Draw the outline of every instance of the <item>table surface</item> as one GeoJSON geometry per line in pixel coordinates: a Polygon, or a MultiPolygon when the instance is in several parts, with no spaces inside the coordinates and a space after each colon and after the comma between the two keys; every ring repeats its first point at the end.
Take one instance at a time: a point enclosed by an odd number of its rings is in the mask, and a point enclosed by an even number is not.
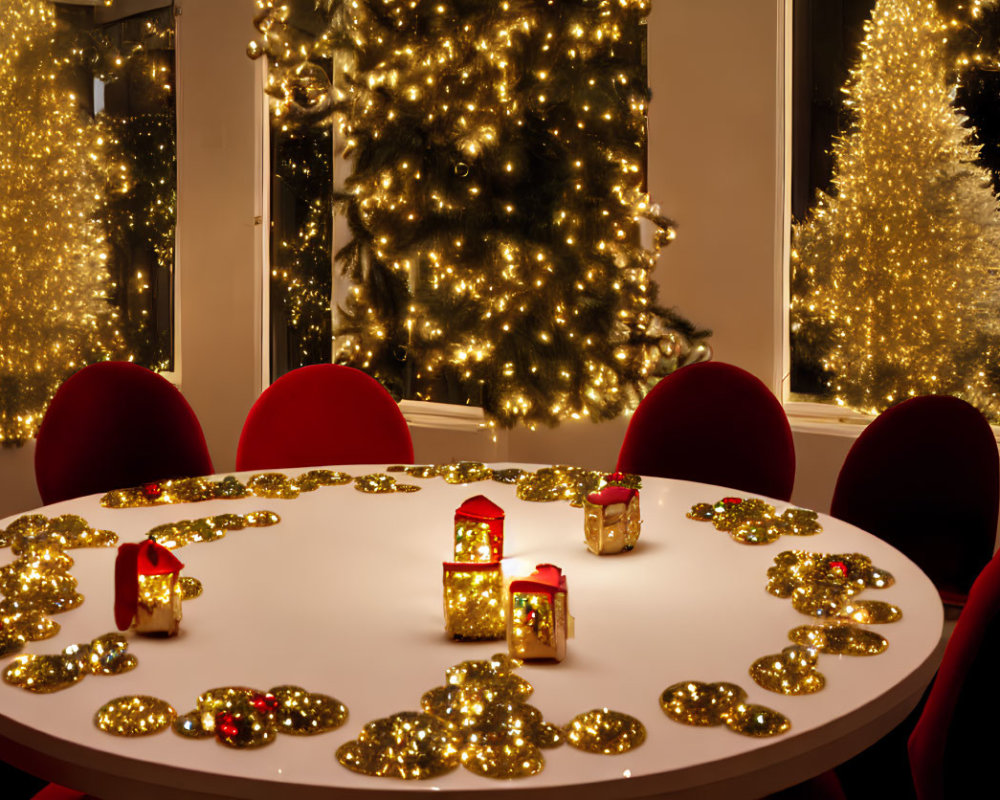
{"type": "MultiPolygon", "coordinates": [[[[139,667],[120,676],[88,676],[67,690],[39,695],[0,683],[0,746],[5,758],[104,798],[129,797],[314,797],[330,795],[371,798],[431,790],[487,798],[517,792],[519,797],[758,796],[825,770],[869,745],[907,714],[928,684],[938,661],[943,609],[932,584],[916,566],[884,541],[822,514],[823,533],[751,547],[684,515],[697,502],[714,502],[732,493],[720,487],[644,477],[641,495],[642,535],[634,552],[596,557],[583,545],[583,511],[564,502],[540,503],[518,500],[513,486],[490,481],[456,485],[395,474],[396,479],[421,486],[419,493],[365,494],[348,485],[323,487],[292,500],[249,498],[126,509],[102,509],[97,495],[45,507],[40,514],[74,513],[128,541],[138,541],[156,524],[226,513],[272,510],[282,518],[275,527],[249,528],[174,551],[205,588],[201,597],[185,602],[180,636],[167,640],[127,634],[139,667]],[[545,769],[537,776],[509,781],[484,779],[460,768],[436,780],[403,781],[358,775],[338,765],[333,753],[371,720],[418,708],[424,691],[443,684],[446,667],[506,650],[505,642],[453,642],[443,631],[441,562],[451,560],[454,511],[466,498],[483,493],[506,511],[504,572],[507,578],[528,575],[537,562],[557,563],[566,574],[575,631],[563,663],[527,663],[517,672],[536,689],[530,700],[551,723],[564,724],[581,712],[604,707],[634,715],[648,728],[646,744],[624,754],[603,757],[565,746],[544,751],[545,769]],[[756,685],[747,672],[754,660],[790,645],[788,630],[814,621],[763,589],[775,555],[790,548],[829,553],[863,553],[897,578],[894,586],[860,595],[901,606],[902,621],[870,627],[888,638],[889,649],[878,657],[819,656],[827,688],[807,696],[780,696],[756,685]],[[340,729],[312,737],[283,736],[260,750],[235,750],[210,740],[189,740],[167,731],[143,738],[118,738],[95,728],[93,713],[112,697],[144,693],[165,699],[181,714],[194,708],[198,694],[218,686],[274,687],[283,683],[334,696],[348,705],[350,717],[340,729]],[[781,711],[793,724],[787,734],[766,738],[742,736],[723,727],[695,728],[669,720],[658,703],[668,685],[687,680],[736,682],[747,690],[750,701],[781,711]]],[[[84,604],[53,617],[62,627],[55,638],[29,643],[23,653],[55,653],[113,630],[113,548],[70,550],[84,604]]],[[[362,465],[337,468],[356,476],[385,468],[362,465]]],[[[0,565],[14,557],[0,549],[0,565]]]]}

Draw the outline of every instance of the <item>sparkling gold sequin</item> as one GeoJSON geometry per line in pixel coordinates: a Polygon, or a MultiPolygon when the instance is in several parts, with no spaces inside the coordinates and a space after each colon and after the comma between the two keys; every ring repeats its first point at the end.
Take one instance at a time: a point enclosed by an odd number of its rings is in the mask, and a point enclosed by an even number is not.
{"type": "Polygon", "coordinates": [[[791,726],[790,720],[781,713],[767,707],[759,705],[740,703],[730,710],[724,718],[724,723],[730,730],[745,735],[757,737],[764,737],[778,735],[787,731],[791,726]]]}
{"type": "Polygon", "coordinates": [[[441,468],[434,465],[394,465],[387,467],[387,472],[404,472],[410,476],[425,479],[439,476],[441,472],[441,468]]]}
{"type": "Polygon", "coordinates": [[[344,472],[325,469],[317,469],[308,471],[295,478],[293,482],[300,490],[306,492],[315,490],[323,486],[331,486],[342,485],[352,482],[352,477],[344,472]]]}
{"type": "Polygon", "coordinates": [[[822,653],[834,655],[851,655],[864,656],[877,655],[885,651],[888,646],[887,640],[875,632],[845,624],[836,624],[823,626],[800,626],[789,632],[789,638],[797,644],[815,649],[822,653]]]}
{"type": "Polygon", "coordinates": [[[109,633],[95,639],[87,646],[75,646],[86,655],[88,668],[91,673],[97,675],[118,675],[133,669],[137,664],[136,657],[127,653],[128,642],[125,636],[117,633],[109,633]]]}
{"type": "Polygon", "coordinates": [[[712,726],[722,724],[723,716],[746,699],[746,692],[740,686],[730,683],[706,683],[695,681],[688,681],[670,685],[661,695],[660,704],[666,714],[676,721],[695,726],[712,726]]]}
{"type": "Polygon", "coordinates": [[[103,705],[95,715],[94,721],[98,728],[110,734],[127,737],[145,736],[158,732],[170,726],[176,718],[176,712],[166,701],[146,695],[135,695],[116,698],[103,705]]]}
{"type": "Polygon", "coordinates": [[[293,499],[299,496],[300,490],[298,486],[290,480],[288,476],[277,472],[254,474],[247,482],[248,489],[257,497],[281,499],[293,499]]]}
{"type": "Polygon", "coordinates": [[[383,473],[375,473],[359,476],[354,479],[354,485],[357,490],[367,493],[378,494],[400,492],[411,492],[420,490],[419,486],[398,483],[393,477],[383,473]]]}
{"type": "Polygon", "coordinates": [[[185,737],[197,739],[206,738],[210,738],[214,736],[213,730],[207,730],[202,726],[201,713],[196,709],[179,716],[174,721],[172,725],[174,731],[178,734],[185,737]]]}
{"type": "Polygon", "coordinates": [[[811,535],[822,531],[816,512],[799,508],[788,508],[778,514],[774,506],[762,500],[754,498],[726,497],[714,504],[702,503],[695,504],[685,516],[696,521],[710,521],[717,530],[729,532],[733,540],[746,544],[770,544],[783,535],[811,535]]]}
{"type": "Polygon", "coordinates": [[[278,703],[275,713],[275,722],[279,732],[298,735],[312,735],[332,730],[342,725],[347,720],[348,710],[341,702],[327,695],[310,693],[301,687],[286,685],[273,688],[269,691],[276,699],[278,703]]]}
{"type": "Polygon", "coordinates": [[[607,754],[623,753],[642,744],[646,738],[646,729],[640,721],[632,716],[605,708],[592,710],[574,717],[566,727],[566,739],[569,744],[579,749],[594,753],[607,754]]]}
{"type": "Polygon", "coordinates": [[[764,519],[760,520],[749,520],[741,523],[730,531],[731,538],[741,543],[748,544],[768,544],[777,540],[783,533],[781,526],[773,519],[764,519]]]}
{"type": "Polygon", "coordinates": [[[746,703],[746,692],[739,686],[729,683],[710,684],[694,681],[676,683],[665,690],[660,699],[661,706],[666,714],[677,722],[698,726],[724,725],[734,732],[752,736],[769,736],[783,733],[790,728],[790,721],[778,712],[763,706],[746,703]]]}
{"type": "Polygon", "coordinates": [[[445,723],[428,714],[412,712],[402,712],[387,718],[376,720],[365,725],[357,739],[344,744],[335,752],[338,762],[353,771],[368,775],[399,778],[404,780],[433,778],[454,770],[459,764],[463,739],[445,723]]]}
{"type": "Polygon", "coordinates": [[[252,527],[268,527],[276,524],[280,522],[280,516],[274,512],[265,510],[248,512],[244,517],[247,526],[252,527]]]}
{"type": "Polygon", "coordinates": [[[798,645],[792,645],[783,649],[781,653],[764,656],[753,663],[750,669],[750,675],[757,684],[770,691],[786,695],[799,695],[813,693],[822,689],[825,685],[825,678],[816,668],[818,651],[798,645]]]}
{"type": "Polygon", "coordinates": [[[272,743],[277,736],[276,713],[278,702],[274,696],[248,687],[221,687],[204,692],[198,699],[198,709],[202,728],[213,733],[218,741],[229,746],[242,749],[259,747],[272,743]]]}
{"type": "Polygon", "coordinates": [[[519,468],[505,468],[503,469],[496,469],[492,470],[491,479],[496,482],[506,484],[516,484],[525,471],[519,468]]]}
{"type": "Polygon", "coordinates": [[[485,464],[480,462],[465,461],[457,463],[439,466],[438,473],[448,484],[461,484],[489,480],[492,476],[492,470],[485,464]]]}
{"type": "Polygon", "coordinates": [[[58,655],[24,655],[16,657],[3,673],[3,680],[10,684],[37,693],[50,693],[69,687],[83,678],[86,672],[79,660],[58,655]]]}
{"type": "Polygon", "coordinates": [[[887,602],[870,600],[857,600],[853,599],[841,608],[840,616],[844,618],[859,624],[885,624],[899,621],[902,617],[902,612],[900,608],[887,602]]]}
{"type": "Polygon", "coordinates": [[[118,633],[110,633],[94,639],[90,643],[69,645],[58,655],[24,655],[14,659],[3,673],[3,679],[11,684],[36,693],[49,693],[69,687],[88,674],[103,675],[118,675],[133,669],[138,663],[136,658],[127,652],[127,639],[118,633]]]}
{"type": "Polygon", "coordinates": [[[184,601],[199,598],[203,592],[203,588],[202,583],[196,578],[182,575],[179,579],[179,584],[181,592],[181,597],[184,601]]]}
{"type": "Polygon", "coordinates": [[[509,779],[529,777],[539,773],[544,767],[544,758],[538,746],[519,737],[511,736],[502,741],[490,741],[477,733],[472,733],[469,742],[461,754],[461,763],[467,770],[483,777],[498,779],[509,779]]]}
{"type": "Polygon", "coordinates": [[[518,499],[534,502],[548,502],[564,500],[575,506],[582,506],[585,496],[601,487],[603,479],[603,473],[570,466],[558,465],[550,467],[543,467],[534,472],[525,472],[518,478],[516,492],[518,499]]]}

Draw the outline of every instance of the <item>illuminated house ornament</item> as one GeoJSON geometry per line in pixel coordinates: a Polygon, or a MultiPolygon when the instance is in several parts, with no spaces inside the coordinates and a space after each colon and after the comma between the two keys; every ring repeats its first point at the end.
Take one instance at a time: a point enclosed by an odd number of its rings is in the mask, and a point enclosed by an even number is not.
{"type": "Polygon", "coordinates": [[[566,640],[569,634],[569,622],[566,579],[560,568],[550,564],[540,564],[529,578],[513,580],[510,585],[507,615],[507,635],[509,652],[512,657],[523,659],[545,659],[564,660],[566,652],[566,640]]]}
{"type": "Polygon", "coordinates": [[[444,562],[443,569],[445,625],[448,634],[454,638],[463,640],[502,639],[505,634],[505,615],[504,580],[499,562],[481,563],[460,562],[456,563],[444,562]]]}
{"type": "Polygon", "coordinates": [[[179,574],[184,565],[167,549],[151,538],[141,543],[127,543],[120,546],[115,566],[115,621],[119,630],[127,630],[133,623],[137,633],[176,635],[182,614],[182,598],[179,574]]]}
{"type": "Polygon", "coordinates": [[[498,562],[503,558],[504,510],[481,494],[467,500],[456,510],[454,533],[454,557],[456,562],[498,562]]]}
{"type": "Polygon", "coordinates": [[[585,540],[588,548],[595,554],[612,554],[633,549],[640,535],[639,492],[635,489],[623,486],[609,486],[586,495],[584,503],[585,521],[585,540]]]}

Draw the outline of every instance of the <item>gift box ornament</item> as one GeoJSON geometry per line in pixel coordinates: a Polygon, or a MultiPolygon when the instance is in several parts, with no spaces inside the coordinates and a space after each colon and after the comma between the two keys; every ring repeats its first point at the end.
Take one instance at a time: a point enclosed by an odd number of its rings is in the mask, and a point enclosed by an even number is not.
{"type": "Polygon", "coordinates": [[[612,554],[633,549],[639,537],[640,529],[639,492],[633,488],[611,485],[587,495],[584,502],[585,522],[585,541],[590,551],[596,554],[612,554]]]}
{"type": "Polygon", "coordinates": [[[459,562],[474,562],[478,563],[499,562],[503,557],[503,546],[504,510],[482,495],[478,495],[467,500],[456,510],[454,528],[454,561],[459,562]]]}
{"type": "Polygon", "coordinates": [[[571,621],[568,612],[566,579],[560,568],[550,564],[539,564],[533,574],[526,578],[513,580],[509,587],[507,615],[507,634],[509,653],[512,657],[522,659],[547,659],[564,660],[566,651],[566,640],[570,634],[571,621]]]}
{"type": "Polygon", "coordinates": [[[459,562],[444,562],[443,569],[445,626],[447,633],[455,639],[470,640],[503,639],[505,634],[505,588],[501,565],[497,562],[481,563],[459,562]]]}
{"type": "Polygon", "coordinates": [[[182,614],[182,593],[179,574],[184,565],[166,548],[150,538],[141,543],[128,543],[120,546],[115,565],[115,621],[119,630],[126,630],[134,624],[137,633],[173,635],[177,633],[182,614]]]}

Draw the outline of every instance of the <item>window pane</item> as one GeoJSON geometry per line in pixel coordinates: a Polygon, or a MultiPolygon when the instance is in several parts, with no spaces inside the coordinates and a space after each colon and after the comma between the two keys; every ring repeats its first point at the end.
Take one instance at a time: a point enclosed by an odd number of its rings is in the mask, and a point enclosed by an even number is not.
{"type": "Polygon", "coordinates": [[[479,406],[498,424],[553,422],[566,417],[610,418],[634,404],[653,381],[689,358],[704,334],[656,303],[650,270],[672,231],[645,194],[647,80],[645,72],[645,0],[517,4],[377,2],[275,5],[265,1],[256,23],[262,35],[249,52],[268,55],[275,185],[272,207],[272,375],[318,358],[349,364],[371,373],[396,396],[479,406]],[[320,212],[332,197],[345,223],[332,231],[336,277],[331,286],[321,274],[330,223],[320,212]],[[320,131],[336,117],[339,141],[333,159],[320,131]],[[651,223],[653,244],[644,244],[639,235],[640,218],[651,223]],[[328,329],[320,319],[332,292],[332,324],[328,329]],[[332,353],[319,340],[333,333],[332,353]]]}
{"type": "Polygon", "coordinates": [[[996,52],[998,14],[977,4],[929,0],[796,0],[794,7],[793,99],[791,383],[792,399],[825,401],[872,414],[916,394],[944,393],[962,396],[996,421],[1000,420],[999,325],[1000,211],[996,196],[1000,128],[995,99],[1000,85],[990,52],[996,52]]]}
{"type": "Polygon", "coordinates": [[[159,370],[173,365],[173,277],[175,172],[173,18],[170,7],[116,20],[113,9],[25,0],[10,0],[0,18],[0,380],[0,440],[17,442],[33,436],[49,399],[64,379],[87,363],[108,358],[131,358],[159,370]]]}

